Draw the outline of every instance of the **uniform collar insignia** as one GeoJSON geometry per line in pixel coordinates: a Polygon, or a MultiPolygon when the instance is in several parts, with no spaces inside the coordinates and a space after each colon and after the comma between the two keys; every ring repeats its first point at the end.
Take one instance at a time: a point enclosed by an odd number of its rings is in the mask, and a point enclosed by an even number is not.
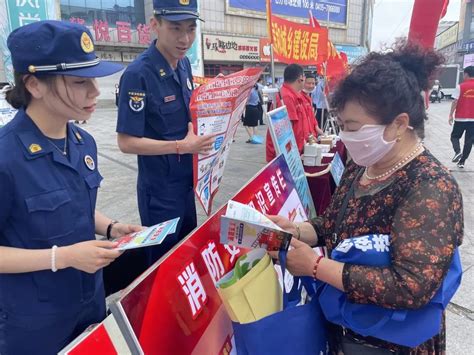
{"type": "Polygon", "coordinates": [[[69,136],[70,137],[72,137],[72,141],[76,144],[84,144],[84,140],[81,133],[80,134],[79,128],[72,124],[69,124],[68,122],[69,136]]]}

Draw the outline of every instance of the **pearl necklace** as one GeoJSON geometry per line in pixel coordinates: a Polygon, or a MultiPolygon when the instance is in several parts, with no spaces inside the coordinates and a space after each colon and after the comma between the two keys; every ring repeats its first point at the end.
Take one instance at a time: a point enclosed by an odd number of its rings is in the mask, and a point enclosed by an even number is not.
{"type": "Polygon", "coordinates": [[[424,146],[420,143],[418,143],[415,148],[412,152],[402,159],[395,165],[390,169],[382,174],[375,176],[370,176],[368,173],[368,167],[365,168],[365,172],[364,173],[365,177],[369,180],[379,180],[388,176],[389,176],[398,170],[411,160],[419,151],[424,146]]]}

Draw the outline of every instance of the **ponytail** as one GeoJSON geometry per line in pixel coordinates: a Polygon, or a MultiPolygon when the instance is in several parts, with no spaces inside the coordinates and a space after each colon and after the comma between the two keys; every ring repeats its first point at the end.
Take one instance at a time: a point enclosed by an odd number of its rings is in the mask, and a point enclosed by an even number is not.
{"type": "Polygon", "coordinates": [[[30,103],[31,99],[31,94],[27,89],[25,85],[24,79],[25,75],[24,74],[14,73],[14,86],[7,90],[5,94],[6,101],[10,104],[13,108],[18,109],[25,107],[30,103]]]}

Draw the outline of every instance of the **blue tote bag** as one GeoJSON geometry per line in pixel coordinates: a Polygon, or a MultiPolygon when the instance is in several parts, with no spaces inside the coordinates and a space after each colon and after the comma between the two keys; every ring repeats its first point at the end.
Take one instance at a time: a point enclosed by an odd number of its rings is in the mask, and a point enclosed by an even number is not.
{"type": "MultiPolygon", "coordinates": [[[[461,282],[462,270],[459,251],[456,249],[448,272],[440,287],[430,302],[425,306],[416,310],[396,310],[368,304],[358,304],[348,301],[345,293],[329,285],[325,285],[320,295],[319,299],[325,315],[328,321],[346,327],[363,336],[369,336],[408,347],[416,347],[439,333],[441,325],[443,312],[449,302],[454,295],[461,282]]],[[[331,255],[333,260],[352,264],[372,266],[385,266],[390,265],[389,236],[385,235],[370,235],[354,238],[349,238],[341,242],[333,251],[331,255]],[[386,243],[380,242],[386,239],[386,243]],[[378,247],[368,247],[377,245],[378,247]]]]}
{"type": "MultiPolygon", "coordinates": [[[[320,307],[313,280],[309,278],[295,278],[294,286],[290,292],[286,294],[285,285],[283,291],[283,310],[255,322],[243,324],[233,322],[233,326],[237,353],[241,355],[267,354],[290,355],[314,355],[326,354],[327,344],[324,316],[320,307]],[[301,289],[303,285],[311,299],[308,304],[297,306],[301,298],[301,289]]],[[[282,267],[283,279],[285,274],[286,260],[286,252],[280,252],[279,259],[282,267]]]]}

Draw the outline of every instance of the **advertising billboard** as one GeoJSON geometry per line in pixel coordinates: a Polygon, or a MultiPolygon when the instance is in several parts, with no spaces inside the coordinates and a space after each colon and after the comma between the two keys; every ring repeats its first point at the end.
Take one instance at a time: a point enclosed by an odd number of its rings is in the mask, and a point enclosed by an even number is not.
{"type": "MultiPolygon", "coordinates": [[[[330,26],[335,27],[346,27],[347,17],[348,0],[271,0],[271,7],[273,15],[297,18],[308,19],[310,11],[317,20],[324,22],[328,20],[328,13],[330,26]]],[[[226,0],[226,10],[228,14],[253,17],[258,16],[262,18],[266,18],[266,1],[262,0],[258,1],[252,0],[226,0]]]]}

